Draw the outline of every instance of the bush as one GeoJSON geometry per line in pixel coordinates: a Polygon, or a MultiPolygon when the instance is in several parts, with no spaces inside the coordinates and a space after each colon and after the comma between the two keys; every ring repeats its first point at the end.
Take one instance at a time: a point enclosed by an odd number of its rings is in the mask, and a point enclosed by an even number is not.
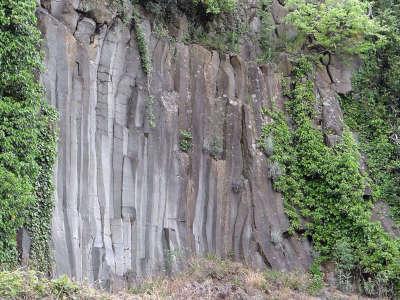
{"type": "Polygon", "coordinates": [[[39,273],[32,271],[13,270],[15,271],[6,271],[0,272],[0,298],[3,299],[108,299],[105,294],[98,293],[85,286],[79,285],[71,280],[66,276],[62,276],[56,279],[51,280],[39,273]]]}
{"type": "Polygon", "coordinates": [[[200,3],[204,5],[206,8],[207,13],[215,14],[219,14],[225,12],[231,12],[235,9],[237,4],[237,0],[194,0],[192,1],[196,4],[200,3]]]}
{"type": "Polygon", "coordinates": [[[69,298],[79,292],[79,286],[75,283],[71,281],[68,277],[65,275],[51,281],[51,286],[52,292],[57,298],[61,298],[62,299],[64,295],[65,296],[69,298]]]}
{"type": "Polygon", "coordinates": [[[180,132],[179,141],[179,147],[182,152],[189,152],[192,148],[192,133],[189,131],[185,130],[181,130],[180,132]]]}
{"type": "Polygon", "coordinates": [[[320,51],[339,52],[343,52],[351,54],[360,53],[365,53],[374,48],[377,40],[384,38],[381,34],[384,29],[379,24],[369,13],[370,5],[367,1],[353,0],[328,0],[324,1],[292,0],[288,0],[287,5],[292,11],[287,15],[287,20],[296,27],[299,32],[299,38],[311,40],[310,46],[320,51]]]}
{"type": "Polygon", "coordinates": [[[134,30],[135,28],[136,38],[140,59],[141,64],[143,71],[144,72],[146,76],[150,76],[152,69],[151,58],[149,52],[147,41],[140,22],[141,21],[139,13],[136,6],[135,8],[134,6],[133,14],[134,30]]]}

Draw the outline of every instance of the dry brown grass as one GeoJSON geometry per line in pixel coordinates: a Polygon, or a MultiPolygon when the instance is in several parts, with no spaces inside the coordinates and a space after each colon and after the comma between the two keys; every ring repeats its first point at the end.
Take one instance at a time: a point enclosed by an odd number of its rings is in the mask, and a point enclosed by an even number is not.
{"type": "Polygon", "coordinates": [[[139,285],[132,289],[127,293],[118,295],[115,299],[193,299],[280,299],[285,300],[289,299],[298,300],[329,299],[367,299],[354,295],[347,295],[340,292],[335,289],[325,288],[320,292],[321,296],[317,297],[309,294],[312,283],[311,277],[306,272],[289,272],[265,271],[263,272],[251,269],[239,263],[210,256],[206,258],[193,258],[188,261],[186,270],[169,278],[158,278],[146,280],[139,285]]]}
{"type": "Polygon", "coordinates": [[[239,263],[210,256],[206,258],[192,258],[187,261],[185,270],[168,277],[157,277],[147,279],[127,290],[111,295],[105,292],[93,289],[84,284],[77,285],[65,277],[60,279],[50,280],[41,277],[31,272],[20,271],[0,273],[0,299],[107,299],[116,300],[121,299],[125,300],[142,299],[206,299],[288,299],[301,300],[324,299],[367,299],[354,295],[346,295],[333,288],[326,287],[319,293],[320,297],[315,297],[309,293],[313,283],[311,277],[304,272],[294,272],[260,271],[251,269],[239,263]]]}

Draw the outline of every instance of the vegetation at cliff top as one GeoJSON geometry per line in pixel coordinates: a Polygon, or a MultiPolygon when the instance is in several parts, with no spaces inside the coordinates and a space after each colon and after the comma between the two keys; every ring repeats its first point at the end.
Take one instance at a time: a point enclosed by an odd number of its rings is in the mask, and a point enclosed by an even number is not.
{"type": "Polygon", "coordinates": [[[238,0],[188,0],[184,1],[170,0],[130,0],[134,3],[137,3],[142,5],[146,8],[154,12],[158,15],[166,15],[179,6],[181,7],[190,6],[189,10],[194,10],[198,9],[206,14],[213,15],[217,15],[223,13],[229,13],[234,11],[237,6],[238,0]]]}
{"type": "Polygon", "coordinates": [[[308,47],[315,51],[328,51],[334,53],[340,53],[354,54],[365,53],[384,42],[384,33],[387,28],[377,22],[372,16],[371,5],[368,1],[352,0],[333,0],[319,1],[297,0],[287,0],[286,5],[291,11],[286,18],[289,23],[295,26],[299,33],[296,39],[301,39],[306,42],[308,47]]]}
{"type": "Polygon", "coordinates": [[[37,73],[41,68],[41,55],[39,51],[40,37],[35,16],[36,0],[25,0],[0,2],[0,183],[0,268],[17,264],[16,233],[21,226],[26,226],[32,235],[32,258],[37,259],[37,265],[47,272],[49,265],[48,241],[52,207],[52,168],[55,158],[55,148],[56,138],[55,131],[56,113],[43,100],[42,89],[37,80],[37,73]]]}
{"type": "Polygon", "coordinates": [[[224,12],[232,12],[235,8],[237,4],[237,0],[193,0],[194,4],[202,3],[206,8],[207,13],[218,14],[224,12]]]}

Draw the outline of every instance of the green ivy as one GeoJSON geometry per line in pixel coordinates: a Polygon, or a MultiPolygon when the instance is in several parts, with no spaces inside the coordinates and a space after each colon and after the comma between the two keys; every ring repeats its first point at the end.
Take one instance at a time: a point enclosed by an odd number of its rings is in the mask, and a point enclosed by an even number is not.
{"type": "Polygon", "coordinates": [[[137,41],[141,64],[143,71],[148,77],[151,73],[152,68],[150,55],[145,35],[141,26],[140,21],[141,20],[137,7],[134,7],[133,14],[133,21],[136,35],[136,39],[137,41]]]}
{"type": "Polygon", "coordinates": [[[30,254],[31,262],[31,267],[42,272],[47,272],[52,269],[51,262],[52,254],[48,243],[50,238],[51,230],[51,221],[54,203],[53,198],[54,187],[53,180],[53,167],[55,163],[57,154],[57,139],[56,128],[58,119],[58,115],[54,108],[42,101],[39,115],[37,120],[38,130],[38,137],[40,142],[38,146],[38,154],[36,160],[39,167],[39,173],[35,183],[36,200],[28,209],[28,217],[25,226],[29,231],[32,237],[30,254]]]}
{"type": "Polygon", "coordinates": [[[366,158],[368,173],[371,179],[371,186],[374,201],[383,200],[391,206],[392,217],[400,226],[400,102],[398,101],[400,92],[400,46],[400,7],[390,1],[378,1],[373,13],[387,29],[385,33],[388,42],[380,45],[365,58],[361,69],[354,78],[354,92],[350,95],[342,98],[342,105],[344,110],[346,122],[359,137],[360,147],[366,158]]]}
{"type": "Polygon", "coordinates": [[[273,150],[269,158],[272,162],[277,162],[281,169],[280,175],[274,179],[275,189],[282,193],[287,214],[291,221],[291,232],[303,232],[310,237],[321,262],[332,260],[338,245],[344,237],[349,237],[349,246],[354,256],[354,264],[350,271],[352,276],[364,281],[369,279],[386,278],[381,284],[398,290],[400,286],[400,241],[391,238],[383,229],[380,224],[371,221],[372,200],[362,198],[366,180],[359,167],[360,158],[359,149],[350,131],[346,128],[343,134],[341,143],[329,148],[324,142],[324,134],[314,124],[316,98],[313,91],[313,63],[303,55],[297,62],[292,72],[287,96],[288,100],[286,107],[291,126],[283,113],[276,110],[265,110],[273,122],[264,125],[260,139],[260,147],[266,147],[265,141],[272,137],[273,150]]]}
{"type": "MultiPolygon", "coordinates": [[[[41,68],[41,56],[39,51],[40,41],[40,33],[37,28],[37,20],[35,15],[36,7],[36,0],[9,0],[0,2],[0,205],[0,266],[9,267],[17,264],[16,237],[16,232],[20,227],[25,226],[31,231],[33,245],[32,258],[39,255],[35,249],[48,247],[48,242],[52,203],[52,168],[55,157],[55,137],[54,124],[56,119],[53,109],[44,104],[42,89],[36,78],[36,74],[41,68]],[[30,218],[35,209],[40,210],[44,209],[40,218],[34,219],[30,218]],[[41,208],[41,203],[48,207],[41,208]]],[[[46,252],[45,260],[51,259],[46,252]]]]}

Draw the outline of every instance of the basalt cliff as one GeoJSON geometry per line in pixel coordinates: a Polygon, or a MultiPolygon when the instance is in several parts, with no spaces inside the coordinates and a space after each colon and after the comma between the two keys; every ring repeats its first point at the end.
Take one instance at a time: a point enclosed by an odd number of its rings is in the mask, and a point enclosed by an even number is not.
{"type": "MultiPolygon", "coordinates": [[[[52,223],[51,247],[54,254],[54,275],[64,274],[81,281],[86,279],[113,288],[123,287],[126,281],[157,274],[176,272],[187,256],[212,254],[241,261],[254,268],[271,268],[279,270],[308,270],[314,258],[310,240],[298,233],[289,233],[289,219],[285,213],[283,196],[273,188],[273,166],[259,145],[262,127],[272,119],[262,112],[264,108],[285,109],[284,82],[293,67],[287,52],[278,53],[273,61],[260,63],[260,46],[253,40],[263,30],[259,12],[262,1],[240,1],[238,18],[248,25],[239,40],[237,52],[220,51],[186,38],[191,25],[185,12],[177,12],[166,25],[167,35],[160,34],[155,14],[140,5],[133,6],[129,1],[120,1],[125,16],[109,1],[83,0],[41,0],[37,12],[39,27],[43,37],[44,69],[41,75],[47,101],[59,111],[59,129],[58,154],[55,170],[55,204],[52,223]],[[134,15],[133,9],[140,18],[135,21],[140,25],[150,60],[147,72],[143,66],[143,44],[132,21],[125,17],[134,15]]],[[[317,67],[313,85],[317,101],[315,126],[323,131],[326,145],[333,146],[341,139],[344,129],[343,114],[338,97],[352,91],[352,75],[360,64],[357,58],[344,58],[328,53],[317,67]]],[[[269,19],[273,22],[272,42],[286,35],[296,35],[295,30],[283,21],[288,11],[281,1],[272,0],[269,19]]]]}

